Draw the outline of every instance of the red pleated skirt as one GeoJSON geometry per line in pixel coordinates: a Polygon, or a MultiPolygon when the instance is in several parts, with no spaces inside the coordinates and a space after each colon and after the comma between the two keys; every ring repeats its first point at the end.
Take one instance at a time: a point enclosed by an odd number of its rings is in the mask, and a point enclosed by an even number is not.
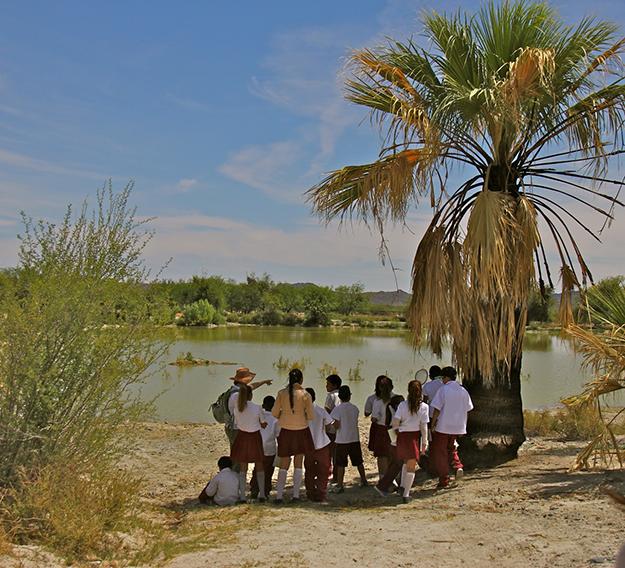
{"type": "Polygon", "coordinates": [[[231,459],[236,463],[256,463],[263,462],[264,456],[262,437],[260,431],[252,432],[247,432],[242,430],[238,430],[231,451],[231,459]]]}
{"type": "Polygon", "coordinates": [[[370,434],[368,447],[375,457],[389,457],[391,454],[391,441],[386,426],[375,423],[372,423],[370,430],[370,434]]]}
{"type": "Polygon", "coordinates": [[[397,438],[397,447],[396,452],[398,460],[405,461],[415,459],[418,461],[420,456],[420,431],[407,431],[405,432],[399,432],[397,438]]]}
{"type": "Polygon", "coordinates": [[[277,438],[278,446],[278,457],[288,457],[303,454],[308,454],[314,451],[314,444],[311,433],[309,428],[305,428],[300,430],[291,430],[282,428],[277,438]]]}

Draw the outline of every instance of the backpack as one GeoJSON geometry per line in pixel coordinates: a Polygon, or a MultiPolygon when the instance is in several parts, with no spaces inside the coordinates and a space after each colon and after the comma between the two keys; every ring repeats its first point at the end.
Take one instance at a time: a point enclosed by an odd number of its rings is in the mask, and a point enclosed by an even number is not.
{"type": "Polygon", "coordinates": [[[228,405],[229,399],[231,395],[234,391],[232,386],[222,393],[221,393],[215,402],[211,404],[210,409],[214,418],[218,423],[225,424],[231,424],[233,419],[230,413],[228,405]]]}

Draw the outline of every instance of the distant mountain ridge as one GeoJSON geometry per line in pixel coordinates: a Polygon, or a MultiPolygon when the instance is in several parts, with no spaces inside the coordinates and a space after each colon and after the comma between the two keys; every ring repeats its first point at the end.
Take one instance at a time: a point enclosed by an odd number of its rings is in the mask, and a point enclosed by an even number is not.
{"type": "Polygon", "coordinates": [[[366,292],[364,294],[372,305],[406,306],[409,302],[412,295],[402,290],[397,290],[395,291],[388,291],[366,292]]]}

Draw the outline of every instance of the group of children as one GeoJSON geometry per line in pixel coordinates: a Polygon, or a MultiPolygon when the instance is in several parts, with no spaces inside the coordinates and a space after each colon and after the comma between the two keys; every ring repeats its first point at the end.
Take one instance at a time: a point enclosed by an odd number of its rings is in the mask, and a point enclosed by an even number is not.
{"type": "MultiPolygon", "coordinates": [[[[218,462],[219,472],[201,492],[200,501],[211,501],[221,506],[247,501],[247,474],[249,464],[254,464],[250,485],[250,497],[264,503],[269,496],[275,467],[279,467],[274,503],[283,503],[288,470],[293,457],[292,502],[299,501],[303,481],[308,500],[327,504],[328,484],[332,482],[331,492],[340,493],[344,492],[344,476],[348,461],[359,470],[361,487],[367,484],[358,426],[359,408],[350,402],[351,392],[336,373],[326,378],[326,398],[323,407],[317,404],[315,389],[302,387],[303,375],[299,368],[289,371],[288,386],[278,392],[277,397],[265,396],[261,407],[251,401],[253,389],[270,381],[251,383],[256,375],[247,368],[239,368],[232,379],[234,383],[228,396],[228,409],[233,419],[225,425],[231,445],[230,456],[221,457],[218,462]]],[[[408,502],[418,463],[425,464],[424,456],[428,450],[427,469],[439,478],[437,489],[449,487],[451,466],[458,480],[464,473],[457,451],[456,437],[466,433],[467,414],[473,407],[468,392],[457,382],[455,368],[434,366],[430,368],[430,380],[423,385],[416,379],[409,382],[407,397],[394,393],[392,380],[383,374],[376,379],[375,392],[365,402],[365,416],[371,417],[368,448],[377,459],[379,479],[375,489],[381,496],[388,496],[393,489],[399,491],[404,502],[408,502]]]]}

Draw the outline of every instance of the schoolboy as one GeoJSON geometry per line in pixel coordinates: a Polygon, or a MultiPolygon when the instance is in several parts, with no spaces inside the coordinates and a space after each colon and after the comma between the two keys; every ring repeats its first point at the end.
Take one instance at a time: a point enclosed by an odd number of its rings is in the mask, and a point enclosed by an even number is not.
{"type": "Polygon", "coordinates": [[[221,456],[218,461],[217,464],[220,471],[214,476],[201,492],[198,498],[201,503],[213,502],[217,505],[222,506],[232,505],[236,503],[239,498],[239,475],[232,470],[233,463],[230,457],[226,456],[221,456]]]}
{"type": "MultiPolygon", "coordinates": [[[[273,416],[271,412],[275,403],[275,398],[269,394],[263,400],[261,417],[263,421],[267,423],[267,427],[261,430],[261,435],[263,443],[264,461],[263,459],[265,486],[265,494],[268,499],[272,486],[272,478],[274,471],[274,467],[277,450],[277,446],[276,439],[279,433],[279,428],[277,419],[273,416]]],[[[250,492],[253,499],[258,497],[259,491],[256,468],[254,468],[250,484],[250,492]]]]}
{"type": "Polygon", "coordinates": [[[306,388],[306,391],[310,394],[313,401],[314,417],[309,423],[309,426],[315,447],[314,451],[306,455],[304,463],[305,469],[305,485],[308,498],[312,501],[323,503],[327,503],[327,489],[331,466],[330,447],[331,443],[326,431],[327,427],[333,424],[333,420],[326,410],[320,406],[314,403],[316,399],[316,394],[313,388],[306,388]]]}
{"type": "MultiPolygon", "coordinates": [[[[331,413],[335,407],[339,405],[340,401],[338,395],[338,391],[342,384],[342,379],[336,374],[331,374],[326,379],[326,389],[327,393],[324,405],[326,412],[331,413]]],[[[333,425],[327,427],[327,434],[330,440],[331,471],[333,483],[336,483],[335,445],[336,435],[336,430],[333,425]]]]}
{"type": "Polygon", "coordinates": [[[336,439],[336,454],[337,484],[334,493],[344,493],[344,474],[350,458],[352,466],[357,467],[360,476],[361,484],[364,487],[368,485],[364,468],[364,463],[359,436],[358,421],[359,411],[357,407],[350,402],[351,392],[349,386],[344,385],[339,388],[338,396],[341,403],[333,409],[330,415],[334,421],[337,432],[336,439]]]}
{"type": "Polygon", "coordinates": [[[450,463],[456,473],[456,480],[462,479],[463,473],[463,465],[458,456],[456,445],[456,437],[466,434],[467,414],[474,408],[470,396],[464,387],[456,382],[456,369],[450,366],[442,369],[441,373],[444,386],[439,389],[431,404],[434,409],[432,420],[432,440],[430,456],[439,479],[437,489],[444,489],[449,486],[450,479],[449,474],[450,463]]]}

